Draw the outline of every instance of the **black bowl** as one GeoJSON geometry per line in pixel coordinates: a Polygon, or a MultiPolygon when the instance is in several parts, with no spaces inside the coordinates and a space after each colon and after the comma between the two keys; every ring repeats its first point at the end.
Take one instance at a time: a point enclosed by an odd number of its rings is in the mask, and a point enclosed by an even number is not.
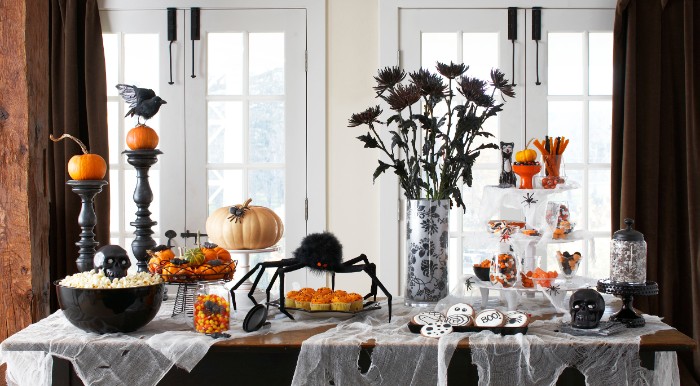
{"type": "Polygon", "coordinates": [[[163,299],[164,283],[146,286],[129,288],[97,289],[65,287],[55,282],[59,304],[67,319],[74,325],[83,330],[97,333],[132,332],[144,326],[154,318],[160,308],[163,299]]]}
{"type": "Polygon", "coordinates": [[[480,279],[482,281],[489,282],[490,280],[490,268],[486,267],[488,268],[474,266],[473,269],[476,277],[480,279]]]}

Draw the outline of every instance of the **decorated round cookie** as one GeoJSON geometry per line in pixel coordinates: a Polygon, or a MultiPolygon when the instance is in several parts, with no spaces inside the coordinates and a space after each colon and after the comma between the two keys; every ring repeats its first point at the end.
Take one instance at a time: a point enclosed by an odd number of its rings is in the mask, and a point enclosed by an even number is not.
{"type": "Polygon", "coordinates": [[[522,312],[518,311],[510,311],[506,313],[506,322],[505,327],[523,327],[529,324],[529,319],[528,315],[522,312]]]}
{"type": "Polygon", "coordinates": [[[452,332],[453,332],[453,328],[451,324],[444,322],[438,323],[429,323],[423,326],[420,332],[422,336],[434,338],[439,338],[452,332]]]}
{"type": "Polygon", "coordinates": [[[463,315],[467,315],[473,318],[475,313],[473,308],[471,305],[464,303],[457,303],[449,308],[446,314],[448,318],[452,315],[458,314],[463,315]]]}
{"type": "Polygon", "coordinates": [[[501,312],[495,309],[485,309],[478,313],[474,318],[476,326],[481,327],[498,327],[503,326],[506,322],[506,316],[501,312]]]}
{"type": "Polygon", "coordinates": [[[447,323],[448,323],[454,326],[471,326],[473,323],[473,319],[471,316],[464,314],[452,314],[447,317],[447,323]]]}
{"type": "Polygon", "coordinates": [[[412,319],[413,323],[421,325],[426,325],[430,323],[443,323],[447,321],[446,316],[439,312],[430,311],[428,312],[422,312],[416,315],[412,319]]]}

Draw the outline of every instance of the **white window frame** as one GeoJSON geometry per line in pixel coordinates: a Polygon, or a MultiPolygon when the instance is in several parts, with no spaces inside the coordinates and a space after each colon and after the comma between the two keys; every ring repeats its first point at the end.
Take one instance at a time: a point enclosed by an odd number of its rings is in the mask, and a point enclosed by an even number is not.
{"type": "Polygon", "coordinates": [[[327,229],[326,215],[326,90],[326,0],[238,0],[234,2],[223,0],[152,0],[148,1],[138,0],[98,0],[98,9],[103,10],[162,10],[169,7],[188,9],[196,6],[204,10],[228,9],[232,10],[249,9],[305,9],[307,20],[307,85],[306,104],[307,140],[306,144],[307,152],[307,176],[314,176],[313,184],[307,182],[308,217],[306,228],[306,233],[321,232],[327,229]]]}
{"type": "MultiPolygon", "coordinates": [[[[534,6],[539,6],[543,8],[580,9],[616,9],[616,0],[591,0],[583,2],[573,2],[565,0],[544,0],[534,3],[529,0],[433,0],[429,2],[422,0],[381,0],[378,5],[379,9],[379,68],[400,65],[399,36],[399,17],[401,9],[468,9],[501,8],[516,7],[520,9],[530,9],[534,6]]],[[[379,225],[380,253],[378,273],[387,289],[392,293],[399,293],[403,286],[404,279],[401,274],[402,258],[400,254],[400,237],[402,220],[401,193],[397,178],[394,174],[388,173],[378,179],[379,189],[379,225]]],[[[387,130],[382,130],[385,141],[390,141],[387,130]]],[[[529,30],[526,36],[530,36],[529,30]]]]}

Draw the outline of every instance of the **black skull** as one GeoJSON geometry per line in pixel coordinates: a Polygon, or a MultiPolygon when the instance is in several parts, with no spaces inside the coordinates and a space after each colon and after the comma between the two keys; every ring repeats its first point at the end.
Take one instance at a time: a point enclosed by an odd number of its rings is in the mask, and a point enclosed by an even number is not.
{"type": "Polygon", "coordinates": [[[592,289],[582,289],[573,293],[570,299],[570,313],[572,326],[576,328],[589,329],[597,327],[605,309],[605,302],[601,294],[592,289]]]}
{"type": "Polygon", "coordinates": [[[99,249],[94,258],[94,264],[96,271],[103,270],[105,276],[111,279],[120,278],[127,276],[127,271],[131,264],[127,251],[121,247],[116,245],[107,245],[99,249]]]}

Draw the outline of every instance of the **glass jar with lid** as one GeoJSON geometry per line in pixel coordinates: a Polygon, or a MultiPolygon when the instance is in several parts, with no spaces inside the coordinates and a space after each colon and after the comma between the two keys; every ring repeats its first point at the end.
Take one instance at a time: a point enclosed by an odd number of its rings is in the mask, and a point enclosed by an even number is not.
{"type": "Polygon", "coordinates": [[[196,331],[209,334],[223,332],[229,329],[230,313],[230,305],[231,301],[229,292],[225,285],[225,281],[212,281],[210,282],[199,282],[195,297],[194,308],[194,326],[196,331]]]}
{"type": "Polygon", "coordinates": [[[632,284],[646,284],[647,246],[642,233],[633,229],[634,220],[626,217],[625,222],[627,228],[616,231],[613,236],[611,242],[610,255],[610,281],[632,284]]]}

